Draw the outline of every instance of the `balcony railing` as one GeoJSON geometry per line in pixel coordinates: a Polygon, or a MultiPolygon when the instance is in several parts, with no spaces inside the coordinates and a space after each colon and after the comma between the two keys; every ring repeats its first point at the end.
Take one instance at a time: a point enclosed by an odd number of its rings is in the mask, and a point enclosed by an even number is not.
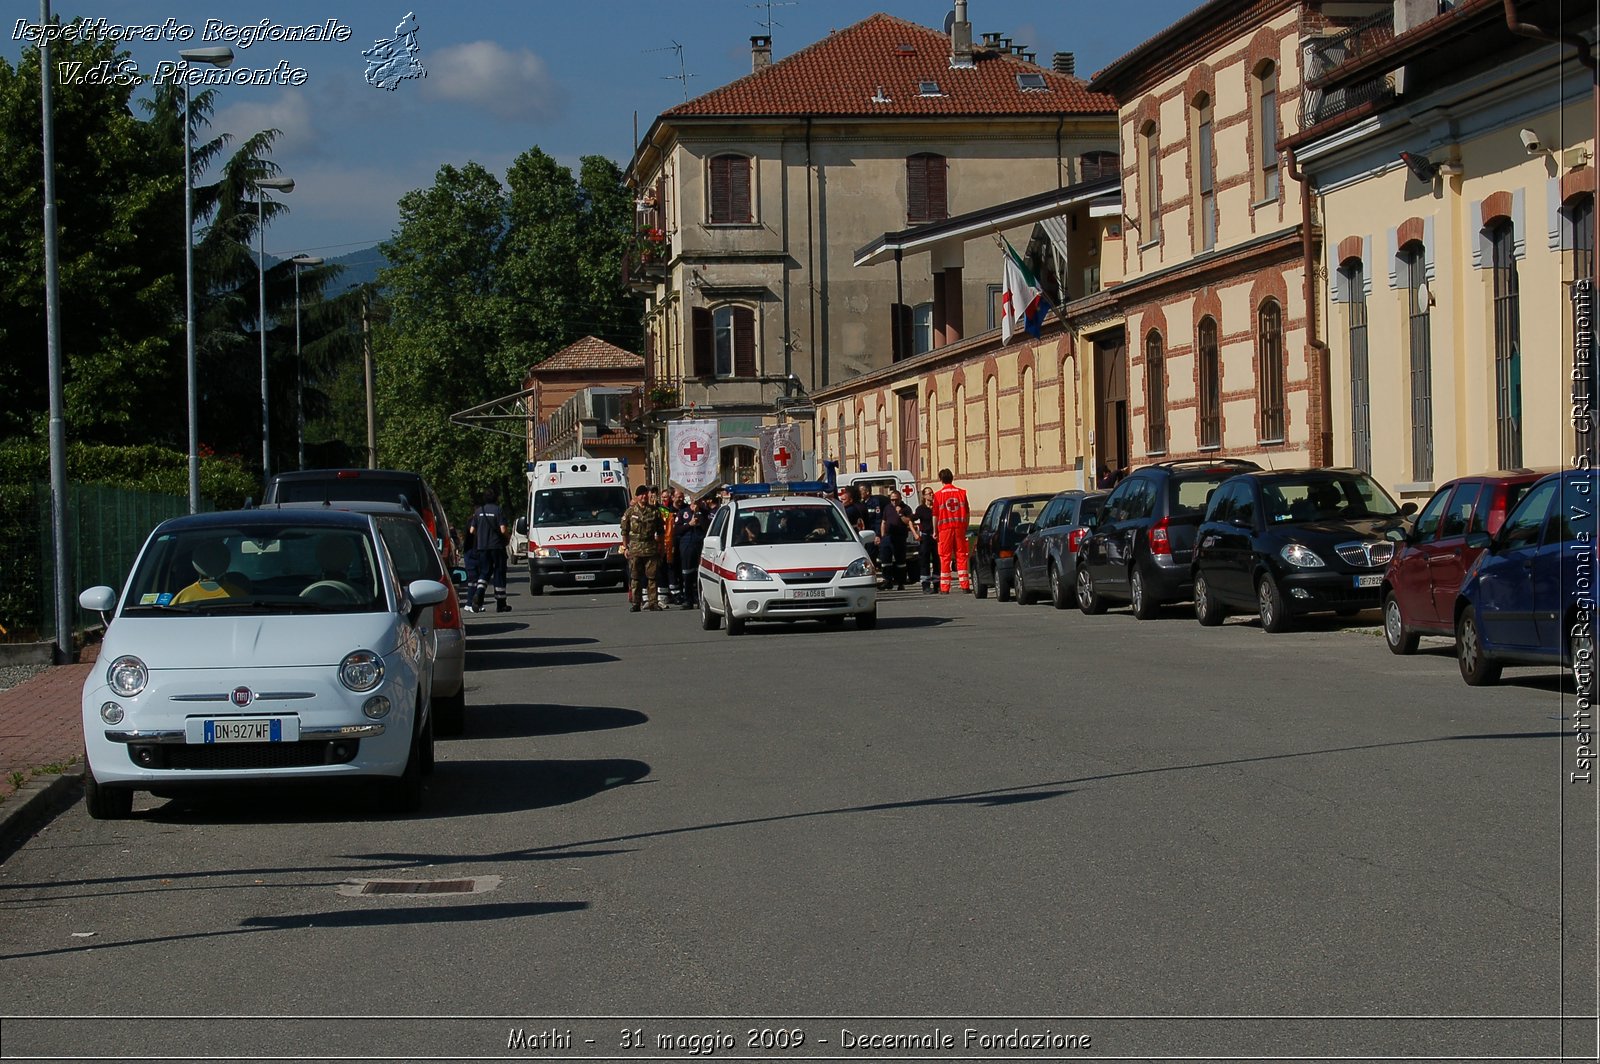
{"type": "Polygon", "coordinates": [[[1307,41],[1304,46],[1307,87],[1305,91],[1304,108],[1308,126],[1315,125],[1371,101],[1393,97],[1394,83],[1390,71],[1374,71],[1358,80],[1327,87],[1311,87],[1321,80],[1337,73],[1340,68],[1363,58],[1394,39],[1394,13],[1389,8],[1331,35],[1307,41]]]}

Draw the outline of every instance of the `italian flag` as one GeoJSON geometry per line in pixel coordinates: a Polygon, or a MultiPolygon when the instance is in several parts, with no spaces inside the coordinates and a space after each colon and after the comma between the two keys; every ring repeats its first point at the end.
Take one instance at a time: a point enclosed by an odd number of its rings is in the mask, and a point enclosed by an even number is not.
{"type": "Polygon", "coordinates": [[[1002,299],[1002,342],[1009,343],[1017,323],[1021,323],[1028,335],[1035,337],[1040,335],[1043,321],[1051,306],[1034,276],[1009,242],[1001,237],[1004,248],[1004,283],[1002,299]]]}

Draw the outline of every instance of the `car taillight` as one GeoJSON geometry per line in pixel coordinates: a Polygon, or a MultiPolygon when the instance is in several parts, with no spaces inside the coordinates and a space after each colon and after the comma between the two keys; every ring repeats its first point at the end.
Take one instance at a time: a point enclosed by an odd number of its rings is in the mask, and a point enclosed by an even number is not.
{"type": "Polygon", "coordinates": [[[1493,492],[1492,503],[1487,518],[1485,529],[1490,536],[1495,535],[1503,523],[1506,516],[1506,501],[1507,493],[1504,486],[1497,486],[1493,492]]]}
{"type": "Polygon", "coordinates": [[[434,625],[436,629],[451,629],[460,627],[461,621],[458,604],[452,600],[453,596],[434,606],[434,625]]]}
{"type": "Polygon", "coordinates": [[[1169,518],[1163,517],[1153,524],[1149,530],[1150,552],[1155,555],[1172,555],[1172,550],[1168,532],[1169,524],[1169,518]]]}
{"type": "Polygon", "coordinates": [[[1087,533],[1087,528],[1075,528],[1069,531],[1068,538],[1068,550],[1074,553],[1078,552],[1087,533]]]}
{"type": "Polygon", "coordinates": [[[1014,551],[1002,549],[997,552],[997,557],[1002,559],[1006,558],[1010,558],[1014,556],[1014,551]]]}

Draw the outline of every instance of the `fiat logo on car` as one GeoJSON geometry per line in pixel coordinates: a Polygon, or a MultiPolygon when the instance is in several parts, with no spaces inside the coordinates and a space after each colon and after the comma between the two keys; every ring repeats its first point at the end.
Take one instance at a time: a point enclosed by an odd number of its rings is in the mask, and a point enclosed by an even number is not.
{"type": "Polygon", "coordinates": [[[231,692],[230,699],[235,706],[242,707],[248,706],[253,702],[254,694],[250,688],[241,686],[236,688],[231,692]]]}

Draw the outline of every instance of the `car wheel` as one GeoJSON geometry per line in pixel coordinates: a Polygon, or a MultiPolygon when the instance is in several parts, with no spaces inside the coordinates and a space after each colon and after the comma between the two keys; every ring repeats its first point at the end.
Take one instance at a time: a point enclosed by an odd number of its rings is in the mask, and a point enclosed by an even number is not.
{"type": "Polygon", "coordinates": [[[1016,602],[1020,605],[1031,605],[1033,601],[1033,595],[1026,585],[1023,570],[1019,565],[1016,570],[1014,593],[1016,602]]]}
{"type": "Polygon", "coordinates": [[[1048,571],[1048,580],[1051,602],[1055,609],[1060,610],[1066,609],[1070,603],[1067,583],[1062,577],[1059,567],[1052,563],[1048,571]]]}
{"type": "Polygon", "coordinates": [[[702,592],[699,605],[700,617],[703,630],[708,631],[715,631],[721,626],[721,616],[710,608],[708,596],[702,592]]]}
{"type": "Polygon", "coordinates": [[[1291,618],[1280,589],[1270,574],[1262,574],[1257,586],[1258,611],[1263,631],[1276,634],[1288,631],[1291,625],[1291,618]]]}
{"type": "Polygon", "coordinates": [[[977,567],[974,565],[972,575],[972,588],[974,597],[978,599],[986,599],[988,592],[988,587],[979,578],[977,574],[977,567]]]}
{"type": "Polygon", "coordinates": [[[1087,615],[1095,615],[1104,613],[1108,604],[1098,593],[1091,573],[1085,568],[1080,568],[1077,575],[1077,595],[1080,611],[1087,615]]]}
{"type": "Polygon", "coordinates": [[[1013,589],[1013,585],[1015,577],[1011,574],[1002,574],[997,571],[996,580],[996,597],[999,602],[1007,602],[1011,600],[1013,589]]]}
{"type": "Polygon", "coordinates": [[[745,627],[744,619],[736,617],[732,611],[730,602],[724,590],[723,600],[725,624],[728,636],[737,636],[743,634],[745,627]]]}
{"type": "Polygon", "coordinates": [[[422,737],[420,729],[414,719],[412,737],[405,766],[400,776],[392,779],[380,781],[379,804],[381,811],[395,815],[414,813],[420,808],[422,799],[423,773],[422,737]]]}
{"type": "Polygon", "coordinates": [[[1130,602],[1134,616],[1141,620],[1150,620],[1156,618],[1159,614],[1160,603],[1149,594],[1143,572],[1136,563],[1129,573],[1130,602]]]}
{"type": "Polygon", "coordinates": [[[85,807],[91,818],[99,820],[119,820],[129,818],[132,814],[134,790],[125,788],[109,788],[97,783],[85,752],[83,778],[85,807]]]}
{"type": "Polygon", "coordinates": [[[544,590],[544,585],[539,579],[537,573],[530,569],[529,586],[528,590],[530,595],[537,596],[542,595],[544,590]]]}
{"type": "Polygon", "coordinates": [[[862,630],[869,630],[873,629],[877,626],[878,616],[876,608],[869,610],[860,612],[854,615],[857,629],[862,630]]]}
{"type": "Polygon", "coordinates": [[[462,687],[455,695],[434,699],[434,730],[437,735],[448,736],[459,736],[465,732],[465,689],[463,680],[462,687]]]}
{"type": "Polygon", "coordinates": [[[1203,571],[1196,571],[1194,583],[1195,617],[1201,626],[1212,627],[1220,625],[1226,616],[1224,609],[1216,598],[1203,571]]]}
{"type": "Polygon", "coordinates": [[[1490,662],[1482,645],[1481,633],[1470,607],[1463,611],[1457,622],[1456,645],[1458,664],[1464,681],[1470,686],[1482,686],[1495,683],[1500,677],[1503,668],[1498,664],[1490,662]]]}
{"type": "Polygon", "coordinates": [[[1396,597],[1392,591],[1386,594],[1383,603],[1383,630],[1386,643],[1391,652],[1398,655],[1411,655],[1418,649],[1420,636],[1406,627],[1403,615],[1396,597]]]}

